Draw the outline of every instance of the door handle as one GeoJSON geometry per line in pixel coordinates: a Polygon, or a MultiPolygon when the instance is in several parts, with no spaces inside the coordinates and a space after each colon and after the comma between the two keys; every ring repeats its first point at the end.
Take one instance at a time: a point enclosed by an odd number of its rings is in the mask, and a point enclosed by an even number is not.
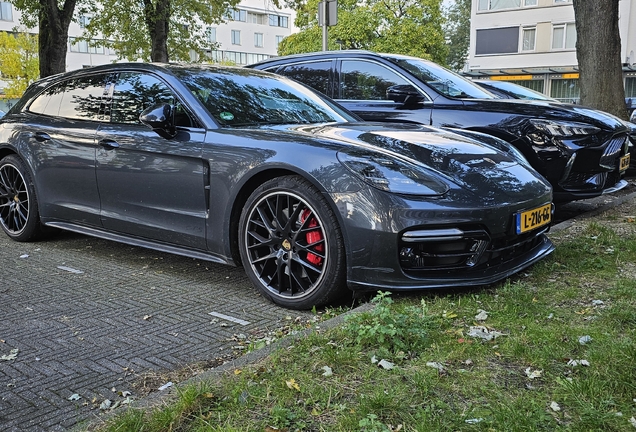
{"type": "Polygon", "coordinates": [[[110,150],[115,149],[120,147],[120,146],[116,141],[108,139],[103,139],[98,142],[98,145],[102,147],[107,150],[110,150]]]}
{"type": "Polygon", "coordinates": [[[41,132],[36,132],[31,135],[36,141],[41,142],[47,141],[51,139],[51,138],[47,133],[41,132]]]}

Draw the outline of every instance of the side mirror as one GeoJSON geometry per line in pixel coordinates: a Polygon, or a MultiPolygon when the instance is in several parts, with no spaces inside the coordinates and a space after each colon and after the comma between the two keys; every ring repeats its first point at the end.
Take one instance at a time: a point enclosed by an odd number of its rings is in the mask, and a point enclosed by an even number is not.
{"type": "Polygon", "coordinates": [[[424,97],[417,90],[414,86],[406,84],[396,85],[388,87],[386,93],[387,99],[391,100],[397,103],[402,103],[406,105],[414,105],[420,103],[424,101],[424,97]]]}
{"type": "Polygon", "coordinates": [[[143,111],[139,118],[142,123],[150,128],[158,134],[167,139],[173,139],[177,134],[173,119],[173,114],[174,110],[172,106],[163,102],[162,104],[153,105],[143,111]]]}

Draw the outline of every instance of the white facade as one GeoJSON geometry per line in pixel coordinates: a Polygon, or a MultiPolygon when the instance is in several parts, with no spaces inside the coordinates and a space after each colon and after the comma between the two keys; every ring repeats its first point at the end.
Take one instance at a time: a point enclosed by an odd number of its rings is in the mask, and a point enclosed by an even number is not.
{"type": "MultiPolygon", "coordinates": [[[[222,61],[233,62],[240,65],[249,64],[276,55],[279,42],[294,31],[293,23],[295,16],[293,10],[286,8],[277,8],[268,0],[242,0],[237,7],[237,12],[233,13],[235,20],[230,19],[224,23],[215,26],[211,26],[208,30],[208,40],[219,43],[217,50],[208,52],[212,61],[222,61]]],[[[72,22],[69,28],[69,37],[67,48],[66,69],[71,70],[103,64],[117,61],[117,56],[114,51],[99,45],[97,40],[94,45],[86,42],[76,42],[75,38],[82,34],[82,28],[80,23],[72,22]]],[[[0,0],[0,31],[12,32],[19,25],[20,17],[20,12],[16,10],[10,2],[0,0]]],[[[37,33],[37,29],[27,29],[32,33],[37,33]]],[[[4,83],[0,79],[0,93],[4,83]]],[[[2,109],[2,99],[0,99],[0,109],[2,109]]]]}
{"type": "MultiPolygon", "coordinates": [[[[578,70],[575,46],[576,34],[574,23],[574,12],[571,0],[473,0],[471,15],[471,33],[468,65],[465,72],[475,78],[487,78],[513,81],[560,99],[571,100],[578,98],[578,70]]],[[[636,97],[636,0],[619,0],[619,26],[622,45],[621,50],[625,80],[626,96],[636,97]]]]}

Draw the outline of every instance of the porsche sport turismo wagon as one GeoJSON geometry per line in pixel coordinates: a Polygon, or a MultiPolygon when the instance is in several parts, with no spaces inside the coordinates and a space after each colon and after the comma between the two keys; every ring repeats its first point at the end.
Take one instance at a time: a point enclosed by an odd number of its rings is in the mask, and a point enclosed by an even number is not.
{"type": "Polygon", "coordinates": [[[328,99],[287,78],[246,68],[136,64],[108,65],[49,77],[33,84],[0,123],[0,224],[7,235],[17,241],[35,240],[46,226],[216,262],[244,266],[249,278],[265,297],[290,308],[308,308],[330,302],[348,290],[409,289],[486,284],[499,280],[540,260],[554,249],[545,234],[552,216],[552,187],[519,156],[466,137],[420,125],[364,123],[328,99]]]}
{"type": "Polygon", "coordinates": [[[413,57],[391,54],[379,54],[367,51],[343,50],[272,58],[248,67],[279,73],[295,79],[333,98],[346,108],[368,121],[414,122],[437,127],[460,128],[489,134],[507,141],[521,151],[535,169],[552,183],[555,201],[565,201],[588,198],[615,191],[627,185],[621,178],[630,163],[628,131],[623,121],[607,113],[578,106],[543,101],[511,100],[498,99],[472,82],[432,62],[413,57]]]}

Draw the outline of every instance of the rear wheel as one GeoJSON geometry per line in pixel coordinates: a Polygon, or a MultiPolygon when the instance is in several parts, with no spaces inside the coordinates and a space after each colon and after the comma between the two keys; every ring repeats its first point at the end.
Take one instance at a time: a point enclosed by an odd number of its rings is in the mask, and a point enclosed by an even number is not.
{"type": "Polygon", "coordinates": [[[249,277],[262,294],[278,304],[295,309],[308,309],[314,306],[321,306],[333,301],[345,291],[345,255],[341,232],[335,216],[324,197],[308,182],[299,176],[285,176],[268,181],[255,190],[248,199],[242,213],[239,225],[241,259],[249,277]]]}
{"type": "Polygon", "coordinates": [[[0,161],[0,226],[9,237],[17,241],[28,241],[35,240],[41,233],[41,229],[37,201],[34,186],[29,172],[22,161],[16,155],[8,155],[0,161]]]}

